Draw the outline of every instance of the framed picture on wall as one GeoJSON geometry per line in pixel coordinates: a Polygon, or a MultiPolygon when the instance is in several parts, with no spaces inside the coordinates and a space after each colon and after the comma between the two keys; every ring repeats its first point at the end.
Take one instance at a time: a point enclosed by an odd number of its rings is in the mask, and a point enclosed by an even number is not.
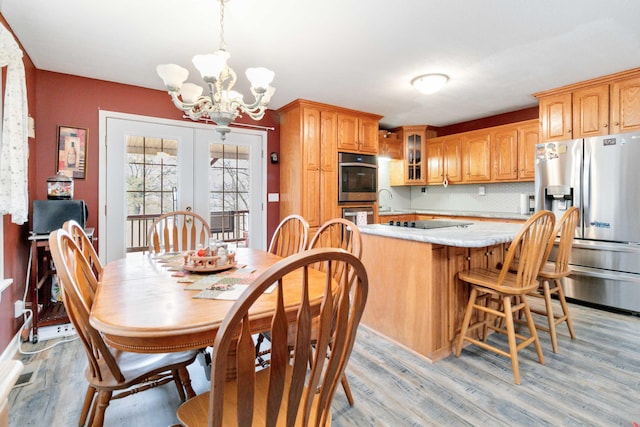
{"type": "Polygon", "coordinates": [[[57,168],[56,172],[61,172],[74,179],[85,179],[86,175],[86,167],[88,135],[88,130],[83,128],[64,126],[58,126],[57,131],[57,168]]]}

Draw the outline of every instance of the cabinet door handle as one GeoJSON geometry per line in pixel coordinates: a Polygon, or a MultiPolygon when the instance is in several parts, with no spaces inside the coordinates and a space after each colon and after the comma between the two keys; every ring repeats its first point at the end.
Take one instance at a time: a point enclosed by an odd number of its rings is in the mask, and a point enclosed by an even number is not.
{"type": "Polygon", "coordinates": [[[603,124],[603,127],[606,128],[608,127],[608,124],[603,124]]]}

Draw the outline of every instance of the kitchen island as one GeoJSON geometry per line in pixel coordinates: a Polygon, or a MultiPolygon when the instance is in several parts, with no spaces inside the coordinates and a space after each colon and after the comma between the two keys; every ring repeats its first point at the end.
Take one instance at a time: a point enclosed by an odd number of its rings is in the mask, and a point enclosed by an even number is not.
{"type": "Polygon", "coordinates": [[[363,241],[363,252],[362,259],[369,275],[369,294],[362,321],[363,324],[425,357],[433,362],[452,354],[451,345],[460,327],[469,295],[468,285],[458,280],[456,275],[459,271],[474,267],[494,266],[503,261],[505,245],[512,241],[522,224],[499,222],[473,222],[466,226],[429,229],[408,228],[377,224],[359,226],[363,241]]]}

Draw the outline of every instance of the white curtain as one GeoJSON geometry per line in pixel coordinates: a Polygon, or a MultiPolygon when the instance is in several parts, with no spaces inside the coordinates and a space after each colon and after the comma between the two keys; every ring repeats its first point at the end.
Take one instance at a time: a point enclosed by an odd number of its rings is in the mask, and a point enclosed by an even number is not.
{"type": "Polygon", "coordinates": [[[0,214],[11,214],[13,223],[24,224],[28,218],[28,112],[25,73],[24,65],[22,59],[23,53],[12,35],[4,26],[0,25],[0,67],[7,67],[4,103],[4,113],[2,123],[2,132],[0,142],[0,214]]]}

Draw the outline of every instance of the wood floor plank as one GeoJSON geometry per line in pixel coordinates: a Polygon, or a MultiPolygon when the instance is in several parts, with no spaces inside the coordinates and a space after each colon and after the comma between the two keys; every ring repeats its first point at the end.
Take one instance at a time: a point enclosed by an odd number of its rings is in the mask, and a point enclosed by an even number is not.
{"type": "MultiPolygon", "coordinates": [[[[532,345],[519,353],[522,385],[515,385],[509,359],[473,346],[466,347],[459,358],[451,356],[434,364],[368,329],[361,327],[347,371],[356,406],[349,406],[342,390],[339,386],[332,406],[334,427],[397,426],[629,426],[640,421],[640,317],[608,312],[570,303],[577,339],[571,340],[565,325],[558,326],[559,354],[552,353],[548,332],[538,331],[547,363],[541,366],[532,345]]],[[[10,395],[10,426],[40,426],[63,427],[76,425],[86,386],[83,372],[87,361],[78,341],[58,346],[39,355],[18,357],[24,362],[41,358],[43,363],[33,385],[13,389],[10,395]]],[[[176,423],[175,411],[180,402],[172,383],[161,387],[112,402],[106,413],[105,426],[166,426],[176,423]]],[[[190,369],[195,391],[200,394],[209,387],[201,365],[197,361],[190,369]]],[[[494,334],[489,339],[497,342],[504,338],[494,334]]],[[[52,341],[32,346],[43,348],[52,341]]]]}

